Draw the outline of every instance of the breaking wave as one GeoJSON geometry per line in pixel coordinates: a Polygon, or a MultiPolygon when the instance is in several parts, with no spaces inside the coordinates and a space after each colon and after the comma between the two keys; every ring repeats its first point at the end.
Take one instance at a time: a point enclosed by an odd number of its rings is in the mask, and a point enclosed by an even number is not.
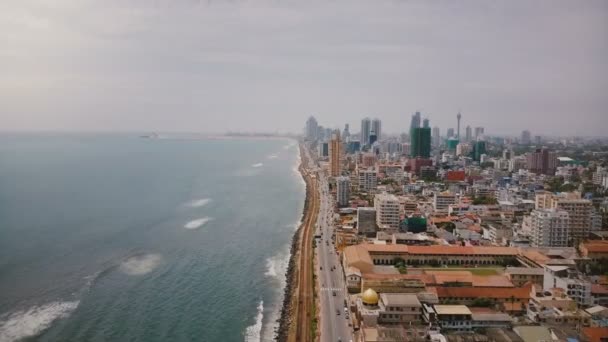
{"type": "Polygon", "coordinates": [[[274,159],[278,158],[278,155],[274,154],[270,155],[266,158],[270,159],[274,159]]]}
{"type": "Polygon", "coordinates": [[[189,207],[202,207],[206,205],[210,202],[211,202],[211,199],[207,198],[203,198],[203,199],[194,200],[189,203],[188,204],[189,207]]]}
{"type": "Polygon", "coordinates": [[[119,267],[121,271],[129,275],[137,276],[146,274],[152,271],[160,265],[162,258],[160,254],[145,254],[131,257],[121,263],[119,267]]]}
{"type": "Polygon", "coordinates": [[[255,163],[257,164],[253,164],[252,167],[257,168],[262,167],[263,165],[263,163],[255,163]]]}
{"type": "Polygon", "coordinates": [[[246,328],[244,342],[261,342],[261,336],[264,316],[263,311],[264,307],[263,302],[261,300],[257,308],[256,322],[252,325],[246,328]]]}
{"type": "Polygon", "coordinates": [[[184,228],[193,230],[201,227],[207,223],[208,222],[212,220],[210,217],[205,217],[203,218],[202,218],[190,221],[184,225],[184,228]]]}
{"type": "Polygon", "coordinates": [[[79,301],[70,301],[66,302],[52,302],[44,305],[32,307],[26,310],[15,312],[4,317],[0,318],[0,342],[6,342],[15,341],[40,334],[43,331],[50,327],[55,320],[68,317],[79,305],[79,301]]]}

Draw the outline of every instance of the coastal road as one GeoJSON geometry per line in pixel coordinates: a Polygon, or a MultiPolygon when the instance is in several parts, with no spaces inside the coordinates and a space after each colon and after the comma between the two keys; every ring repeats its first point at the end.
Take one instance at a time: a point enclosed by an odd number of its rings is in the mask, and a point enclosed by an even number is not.
{"type": "Polygon", "coordinates": [[[321,308],[320,339],[323,342],[328,341],[339,341],[348,342],[352,340],[352,330],[348,324],[351,318],[350,313],[346,315],[344,302],[347,296],[344,281],[342,268],[331,237],[334,232],[333,218],[334,212],[334,201],[329,191],[327,178],[320,172],[318,179],[319,187],[320,206],[317,222],[317,235],[322,235],[317,244],[317,256],[318,264],[316,269],[321,287],[319,295],[321,308]]]}

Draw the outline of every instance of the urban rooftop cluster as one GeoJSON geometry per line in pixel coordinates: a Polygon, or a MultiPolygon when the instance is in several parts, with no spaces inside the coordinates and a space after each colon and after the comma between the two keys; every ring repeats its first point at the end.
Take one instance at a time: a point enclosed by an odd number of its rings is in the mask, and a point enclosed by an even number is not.
{"type": "Polygon", "coordinates": [[[455,128],[447,128],[445,136],[417,111],[412,115],[408,132],[392,135],[384,133],[381,119],[362,118],[359,132],[353,134],[347,123],[342,130],[322,127],[312,115],[305,124],[305,145],[315,154],[320,167],[328,175],[330,191],[334,199],[332,242],[339,258],[348,296],[347,306],[356,341],[605,341],[608,336],[608,142],[595,139],[533,137],[529,130],[523,130],[520,137],[491,136],[481,127],[466,126],[461,133],[461,112],[456,115],[455,128]]]}

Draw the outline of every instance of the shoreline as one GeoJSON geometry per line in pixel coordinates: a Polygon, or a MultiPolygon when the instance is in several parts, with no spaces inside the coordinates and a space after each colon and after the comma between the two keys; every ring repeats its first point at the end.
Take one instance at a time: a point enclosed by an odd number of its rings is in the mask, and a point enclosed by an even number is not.
{"type": "Polygon", "coordinates": [[[299,225],[292,238],[290,249],[290,255],[285,277],[286,283],[283,295],[283,300],[278,321],[278,326],[275,337],[275,341],[287,341],[290,327],[292,320],[292,298],[297,281],[295,271],[297,267],[297,262],[296,257],[299,252],[299,248],[298,248],[301,230],[302,230],[305,223],[304,219],[310,207],[310,186],[304,176],[303,171],[304,168],[302,154],[302,148],[300,145],[300,163],[298,167],[298,170],[305,183],[305,199],[299,225]]]}

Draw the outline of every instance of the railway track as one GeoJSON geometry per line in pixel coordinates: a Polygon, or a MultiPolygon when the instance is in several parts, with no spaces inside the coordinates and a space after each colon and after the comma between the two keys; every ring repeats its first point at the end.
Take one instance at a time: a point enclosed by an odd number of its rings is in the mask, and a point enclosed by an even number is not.
{"type": "MultiPolygon", "coordinates": [[[[289,341],[307,342],[314,340],[314,335],[312,331],[312,327],[314,299],[314,277],[312,264],[313,260],[313,237],[319,209],[319,199],[316,178],[313,178],[310,172],[305,171],[305,181],[309,190],[310,205],[306,213],[300,233],[299,245],[297,295],[295,315],[292,324],[296,325],[295,334],[290,335],[289,341]]],[[[306,156],[303,164],[304,170],[308,170],[305,165],[309,165],[309,161],[306,156]]],[[[306,155],[302,149],[301,155],[306,155]]]]}

